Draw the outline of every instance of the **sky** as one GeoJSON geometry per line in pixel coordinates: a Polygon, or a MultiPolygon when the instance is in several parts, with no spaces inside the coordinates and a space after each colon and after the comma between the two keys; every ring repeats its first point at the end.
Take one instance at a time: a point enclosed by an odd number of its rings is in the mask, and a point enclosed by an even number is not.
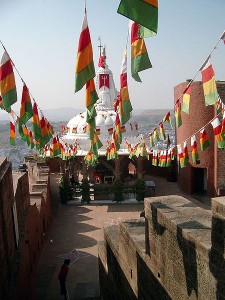
{"type": "MultiPolygon", "coordinates": [[[[0,0],[0,38],[21,76],[29,89],[32,96],[42,110],[54,108],[71,107],[79,109],[85,108],[85,92],[84,88],[74,95],[74,73],[78,44],[84,13],[84,0],[0,0]]],[[[225,0],[210,0],[159,0],[159,15],[158,34],[154,37],[146,39],[148,52],[153,68],[139,73],[143,83],[135,82],[131,76],[129,64],[130,52],[128,47],[128,83],[130,99],[134,109],[152,109],[173,108],[173,98],[174,86],[194,76],[225,30],[225,0]]],[[[123,51],[127,41],[128,25],[128,19],[117,13],[117,8],[121,0],[86,0],[88,23],[93,47],[94,61],[96,70],[99,56],[98,41],[99,36],[106,47],[107,63],[113,74],[116,87],[119,91],[119,80],[123,51]]],[[[212,56],[212,63],[217,80],[225,80],[225,46],[221,41],[212,56]]],[[[22,82],[17,75],[16,80],[18,95],[18,102],[11,107],[16,111],[20,108],[22,82]]],[[[4,54],[3,49],[0,45],[0,55],[4,54]]],[[[200,74],[195,80],[201,80],[200,74]]]]}

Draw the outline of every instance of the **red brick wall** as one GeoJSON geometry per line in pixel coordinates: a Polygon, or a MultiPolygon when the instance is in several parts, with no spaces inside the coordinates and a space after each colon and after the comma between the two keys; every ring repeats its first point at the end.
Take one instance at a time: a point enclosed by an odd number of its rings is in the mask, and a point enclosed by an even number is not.
{"type": "MultiPolygon", "coordinates": [[[[191,90],[190,109],[189,114],[181,113],[182,121],[182,126],[176,130],[177,138],[177,144],[181,143],[188,138],[187,143],[189,155],[190,161],[189,159],[190,164],[186,167],[180,170],[178,177],[178,182],[180,186],[186,192],[191,194],[193,190],[193,179],[191,167],[196,168],[207,168],[207,192],[209,196],[216,196],[215,166],[214,143],[214,137],[213,130],[211,124],[210,124],[205,128],[207,133],[210,140],[211,146],[203,152],[200,150],[199,131],[196,135],[196,138],[200,160],[200,164],[197,165],[192,163],[191,156],[191,142],[189,137],[198,131],[214,117],[214,106],[205,106],[202,84],[202,82],[193,82],[191,86],[191,90]]],[[[174,94],[174,99],[176,99],[182,94],[188,82],[184,82],[175,87],[174,94]]]]}
{"type": "Polygon", "coordinates": [[[8,299],[8,293],[10,281],[11,281],[12,267],[15,258],[16,244],[15,235],[13,222],[12,207],[12,203],[14,199],[13,190],[12,170],[11,163],[4,159],[0,158],[0,271],[1,269],[0,276],[0,299],[8,299]]]}
{"type": "Polygon", "coordinates": [[[17,215],[18,223],[20,227],[21,223],[21,222],[23,218],[23,214],[26,209],[30,206],[29,184],[28,176],[28,172],[23,172],[25,173],[19,173],[13,174],[14,184],[15,195],[14,195],[16,203],[17,215]],[[16,176],[16,181],[15,179],[16,176]]]}

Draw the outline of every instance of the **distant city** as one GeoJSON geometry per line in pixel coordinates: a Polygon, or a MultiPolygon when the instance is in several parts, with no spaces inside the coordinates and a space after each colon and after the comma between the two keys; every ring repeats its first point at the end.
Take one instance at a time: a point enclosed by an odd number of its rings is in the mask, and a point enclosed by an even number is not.
{"type": "MultiPolygon", "coordinates": [[[[16,130],[16,146],[11,146],[9,136],[9,118],[8,114],[4,112],[0,112],[0,157],[7,157],[12,163],[13,169],[16,170],[23,161],[24,157],[30,154],[34,154],[37,152],[34,150],[30,150],[25,142],[21,139],[19,135],[16,130]]],[[[150,109],[148,110],[134,110],[133,115],[136,120],[138,124],[139,133],[145,137],[157,127],[169,109],[150,109]]],[[[82,109],[64,108],[59,109],[47,110],[44,113],[46,117],[53,126],[55,131],[61,135],[61,126],[62,124],[66,125],[70,119],[80,112],[82,111],[82,109]]],[[[171,144],[175,144],[175,135],[174,130],[171,130],[171,128],[165,124],[165,132],[170,138],[171,144]]],[[[160,149],[165,146],[162,142],[158,145],[160,149]]],[[[149,144],[147,140],[147,147],[149,144]]],[[[29,124],[28,122],[28,127],[30,127],[29,124]]],[[[172,117],[173,124],[174,121],[172,117]]]]}

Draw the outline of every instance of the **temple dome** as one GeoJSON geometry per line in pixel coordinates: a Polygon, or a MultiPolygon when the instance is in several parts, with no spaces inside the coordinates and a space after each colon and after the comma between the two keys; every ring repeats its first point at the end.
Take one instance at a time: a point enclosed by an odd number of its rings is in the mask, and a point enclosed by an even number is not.
{"type": "MultiPolygon", "coordinates": [[[[100,155],[105,153],[105,149],[106,141],[111,139],[111,134],[115,124],[116,116],[113,105],[118,94],[118,92],[115,87],[112,71],[108,67],[106,63],[106,58],[104,55],[104,67],[100,66],[96,74],[96,90],[98,94],[99,98],[96,102],[95,107],[97,115],[95,119],[96,123],[96,129],[98,133],[103,146],[100,150],[100,155]]],[[[90,141],[87,130],[86,112],[81,112],[70,120],[67,125],[67,133],[62,137],[63,141],[69,144],[73,144],[76,140],[81,148],[78,151],[78,155],[85,155],[90,147],[90,141]]],[[[122,135],[123,137],[123,141],[121,145],[121,148],[118,152],[118,154],[127,152],[124,138],[128,138],[130,142],[134,144],[139,142],[140,139],[138,131],[138,127],[137,123],[132,116],[129,121],[125,125],[125,131],[122,135]]]]}

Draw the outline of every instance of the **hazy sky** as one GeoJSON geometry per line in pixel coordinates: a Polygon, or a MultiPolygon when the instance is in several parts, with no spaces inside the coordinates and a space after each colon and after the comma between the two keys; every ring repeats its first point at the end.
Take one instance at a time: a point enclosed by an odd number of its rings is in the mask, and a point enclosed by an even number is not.
{"type": "MultiPolygon", "coordinates": [[[[74,95],[74,72],[78,43],[84,12],[84,0],[0,0],[0,37],[11,57],[33,96],[42,110],[53,108],[67,107],[84,108],[84,98],[85,92],[84,88],[74,95]]],[[[134,82],[130,74],[130,70],[128,66],[128,83],[131,101],[134,109],[173,108],[173,92],[174,86],[187,79],[193,77],[212,49],[225,29],[225,0],[159,0],[159,27],[157,36],[146,40],[149,55],[153,68],[139,73],[143,83],[134,82]]],[[[106,45],[107,53],[107,62],[114,75],[115,85],[119,90],[119,79],[123,50],[126,44],[128,25],[128,19],[118,14],[117,10],[120,0],[87,0],[88,21],[93,48],[96,70],[99,56],[98,43],[98,37],[101,36],[102,43],[106,45]]],[[[211,58],[217,80],[225,80],[225,47],[221,42],[211,58]]],[[[14,110],[18,110],[21,96],[21,81],[17,77],[18,95],[18,103],[12,106],[14,110]]],[[[128,61],[131,56],[128,49],[128,61]]],[[[0,55],[4,52],[1,46],[0,55]]]]}

